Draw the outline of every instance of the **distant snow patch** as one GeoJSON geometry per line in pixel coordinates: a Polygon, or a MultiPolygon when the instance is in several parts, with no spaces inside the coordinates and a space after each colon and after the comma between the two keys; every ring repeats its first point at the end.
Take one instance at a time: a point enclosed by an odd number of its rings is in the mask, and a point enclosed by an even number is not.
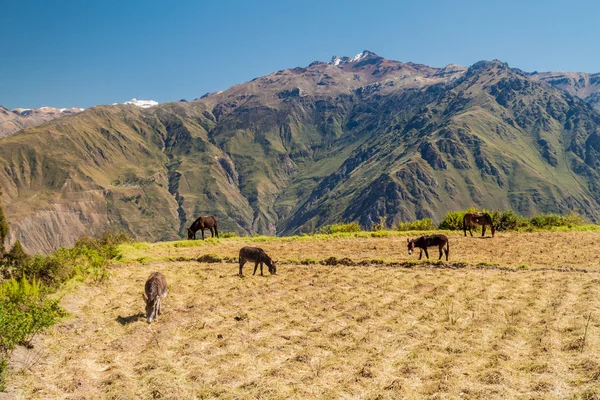
{"type": "Polygon", "coordinates": [[[329,64],[336,66],[338,66],[346,64],[358,62],[366,58],[371,55],[376,56],[375,54],[367,50],[364,50],[364,51],[351,58],[346,56],[341,57],[337,56],[333,56],[329,64]]]}
{"type": "MultiPolygon", "coordinates": [[[[135,105],[142,108],[147,108],[155,106],[159,104],[158,102],[151,100],[139,100],[135,98],[131,100],[123,103],[121,104],[130,104],[135,105]]],[[[120,103],[116,103],[114,104],[118,104],[120,103]]]]}
{"type": "Polygon", "coordinates": [[[364,52],[362,52],[358,54],[350,60],[353,62],[357,62],[361,60],[367,56],[366,52],[362,51],[364,52]]]}

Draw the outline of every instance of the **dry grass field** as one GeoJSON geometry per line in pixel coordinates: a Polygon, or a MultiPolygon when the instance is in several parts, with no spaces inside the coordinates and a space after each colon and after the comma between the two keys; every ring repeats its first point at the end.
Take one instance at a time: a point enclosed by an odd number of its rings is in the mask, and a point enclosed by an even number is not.
{"type": "Polygon", "coordinates": [[[406,237],[271,240],[234,238],[202,243],[183,242],[124,245],[124,261],[111,267],[112,277],[102,285],[80,284],[65,291],[62,303],[71,316],[36,339],[34,349],[20,349],[14,354],[8,385],[18,399],[201,399],[205,398],[252,399],[396,399],[400,398],[485,399],[600,399],[600,264],[596,244],[600,242],[600,233],[558,232],[552,233],[499,234],[493,239],[451,237],[451,260],[462,260],[470,265],[423,263],[397,265],[419,256],[406,254],[406,237]],[[237,265],[232,262],[200,262],[192,260],[206,254],[233,258],[243,244],[258,245],[285,263],[279,266],[277,276],[252,276],[252,265],[246,265],[244,279],[237,277],[237,265]],[[158,321],[148,325],[143,318],[142,286],[151,272],[159,270],[168,278],[169,293],[158,321]],[[309,264],[331,257],[366,261],[359,266],[309,264]]]}

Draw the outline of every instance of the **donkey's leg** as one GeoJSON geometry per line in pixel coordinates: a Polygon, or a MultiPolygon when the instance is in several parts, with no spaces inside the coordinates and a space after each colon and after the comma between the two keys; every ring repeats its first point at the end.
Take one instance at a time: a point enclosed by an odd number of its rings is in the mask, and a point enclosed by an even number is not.
{"type": "Polygon", "coordinates": [[[441,260],[443,253],[443,247],[444,245],[442,244],[440,245],[439,246],[439,256],[438,260],[441,260]]]}
{"type": "Polygon", "coordinates": [[[219,237],[218,232],[218,228],[216,223],[214,226],[215,235],[218,239],[219,237]]]}
{"type": "Polygon", "coordinates": [[[423,252],[423,249],[420,250],[419,260],[421,260],[423,252]]]}
{"type": "Polygon", "coordinates": [[[486,225],[484,225],[486,224],[482,225],[482,237],[484,237],[486,229],[486,225]]]}
{"type": "Polygon", "coordinates": [[[204,232],[204,228],[201,228],[202,236],[202,240],[206,239],[205,238],[204,232]]]}
{"type": "Polygon", "coordinates": [[[254,276],[258,268],[259,263],[260,262],[256,261],[253,273],[254,276]]]}
{"type": "Polygon", "coordinates": [[[263,263],[261,260],[260,265],[260,275],[263,276],[264,276],[263,273],[263,263]]]}
{"type": "Polygon", "coordinates": [[[243,276],[242,270],[244,265],[246,262],[246,261],[242,256],[239,261],[239,275],[242,276],[243,276]]]}
{"type": "Polygon", "coordinates": [[[426,249],[425,247],[424,251],[427,258],[428,259],[429,259],[427,247],[426,249]]]}
{"type": "Polygon", "coordinates": [[[472,238],[473,235],[471,229],[471,225],[469,225],[468,229],[471,236],[472,238]]]}

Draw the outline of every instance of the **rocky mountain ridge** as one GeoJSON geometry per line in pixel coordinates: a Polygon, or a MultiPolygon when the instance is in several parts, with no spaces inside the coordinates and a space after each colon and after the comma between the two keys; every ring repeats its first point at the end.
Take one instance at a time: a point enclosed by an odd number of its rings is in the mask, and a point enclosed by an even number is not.
{"type": "Polygon", "coordinates": [[[19,239],[30,253],[72,244],[80,234],[95,234],[107,228],[122,230],[141,240],[172,240],[183,236],[186,228],[198,215],[216,215],[222,232],[285,234],[309,232],[324,224],[352,220],[366,227],[386,215],[390,224],[428,216],[438,221],[446,211],[468,207],[512,209],[526,215],[542,212],[579,212],[591,221],[600,221],[600,113],[582,99],[499,61],[481,61],[468,68],[452,65],[441,68],[389,60],[366,51],[353,58],[333,58],[331,62],[313,62],[307,67],[282,70],[190,102],[167,103],[144,109],[131,105],[97,106],[76,115],[30,128],[0,141],[0,183],[3,187],[5,210],[11,226],[11,240],[19,239]],[[40,145],[50,137],[52,146],[40,145]]]}
{"type": "Polygon", "coordinates": [[[71,115],[83,111],[83,109],[74,107],[72,108],[63,108],[43,107],[36,109],[32,109],[16,108],[12,110],[0,105],[0,138],[6,136],[10,135],[23,129],[32,126],[38,125],[45,122],[68,115],[71,115]]]}

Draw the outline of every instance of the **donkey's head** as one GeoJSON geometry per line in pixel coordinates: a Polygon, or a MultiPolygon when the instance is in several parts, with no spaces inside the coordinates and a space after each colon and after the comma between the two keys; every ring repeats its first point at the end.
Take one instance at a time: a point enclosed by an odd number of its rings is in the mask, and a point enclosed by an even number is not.
{"type": "Polygon", "coordinates": [[[188,240],[190,240],[194,239],[194,232],[189,228],[187,228],[188,238],[188,240]]]}
{"type": "Polygon", "coordinates": [[[408,253],[410,256],[413,252],[415,247],[415,243],[407,238],[408,253]]]}
{"type": "Polygon", "coordinates": [[[144,300],[146,305],[145,309],[146,313],[147,322],[150,323],[157,317],[158,309],[160,305],[160,296],[157,296],[152,299],[150,299],[144,294],[142,294],[144,300]]]}
{"type": "Polygon", "coordinates": [[[269,272],[273,275],[276,275],[276,261],[269,260],[269,263],[267,264],[269,268],[269,272]]]}

